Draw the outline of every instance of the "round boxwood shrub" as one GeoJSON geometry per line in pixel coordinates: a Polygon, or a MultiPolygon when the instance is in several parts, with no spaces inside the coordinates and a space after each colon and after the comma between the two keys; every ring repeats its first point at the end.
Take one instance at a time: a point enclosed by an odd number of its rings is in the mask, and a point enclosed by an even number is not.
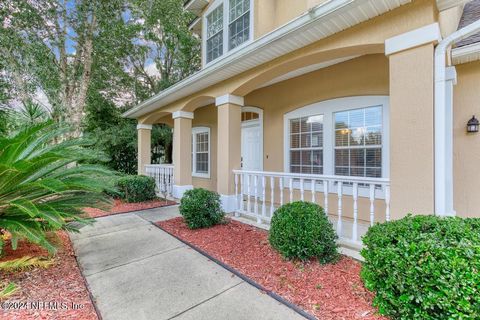
{"type": "Polygon", "coordinates": [[[374,303],[382,314],[390,316],[395,319],[480,319],[480,219],[443,218],[432,216],[409,216],[403,219],[373,226],[362,239],[365,246],[361,253],[365,260],[361,275],[366,287],[376,293],[374,303]]]}
{"type": "Polygon", "coordinates": [[[125,176],[118,179],[115,184],[118,191],[118,195],[124,200],[128,202],[140,202],[152,200],[156,199],[155,186],[155,180],[151,177],[140,175],[128,175],[130,176],[125,176]]]}
{"type": "Polygon", "coordinates": [[[334,261],[338,257],[336,241],[337,237],[332,225],[329,220],[322,207],[316,204],[308,202],[299,201],[287,204],[282,206],[276,210],[272,219],[269,236],[269,241],[273,248],[277,250],[286,258],[297,258],[303,260],[307,260],[313,257],[317,257],[318,261],[323,264],[334,261]]]}
{"type": "Polygon", "coordinates": [[[209,227],[220,223],[224,217],[224,213],[221,207],[220,201],[220,197],[218,193],[201,188],[195,188],[185,192],[181,200],[180,207],[180,212],[189,228],[193,229],[209,227]]]}

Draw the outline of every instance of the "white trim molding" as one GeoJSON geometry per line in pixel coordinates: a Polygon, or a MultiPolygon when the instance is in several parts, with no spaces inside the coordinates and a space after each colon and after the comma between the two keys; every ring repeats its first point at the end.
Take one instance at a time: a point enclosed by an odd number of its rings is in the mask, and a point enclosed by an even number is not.
{"type": "Polygon", "coordinates": [[[174,119],[178,118],[193,119],[194,117],[194,116],[193,112],[180,111],[176,111],[172,113],[172,118],[174,119]]]}
{"type": "Polygon", "coordinates": [[[216,106],[220,106],[228,103],[229,104],[233,104],[241,106],[245,105],[244,104],[244,97],[234,95],[230,94],[226,94],[215,98],[215,104],[216,106]]]}
{"type": "Polygon", "coordinates": [[[480,42],[452,49],[452,58],[453,64],[457,65],[458,64],[466,63],[475,61],[480,60],[480,42]]]}
{"type": "Polygon", "coordinates": [[[438,23],[434,23],[417,29],[401,34],[385,40],[385,55],[389,55],[429,43],[437,43],[441,41],[441,35],[440,28],[438,23]]]}
{"type": "Polygon", "coordinates": [[[137,130],[141,129],[152,130],[152,125],[148,124],[137,124],[137,130]]]}
{"type": "Polygon", "coordinates": [[[173,197],[177,199],[181,199],[186,191],[193,189],[193,185],[184,185],[180,186],[178,185],[174,185],[173,188],[172,193],[173,197]]]}
{"type": "Polygon", "coordinates": [[[224,212],[229,213],[235,212],[237,204],[236,203],[237,199],[236,199],[235,195],[220,195],[221,205],[224,212]]]}

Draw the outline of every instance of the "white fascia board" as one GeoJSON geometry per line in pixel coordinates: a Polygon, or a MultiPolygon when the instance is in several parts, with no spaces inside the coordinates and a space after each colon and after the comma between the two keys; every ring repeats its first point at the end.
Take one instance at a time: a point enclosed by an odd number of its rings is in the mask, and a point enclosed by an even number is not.
{"type": "Polygon", "coordinates": [[[327,37],[410,2],[412,0],[383,0],[381,6],[370,0],[331,0],[315,7],[280,27],[252,42],[239,50],[227,53],[217,60],[201,70],[171,87],[148,99],[123,114],[123,117],[132,118],[137,118],[152,111],[157,110],[168,104],[243,72],[327,37]]]}
{"type": "Polygon", "coordinates": [[[401,34],[385,40],[385,55],[389,55],[406,50],[429,43],[436,43],[442,40],[441,35],[440,28],[438,23],[434,23],[417,29],[401,34]]]}
{"type": "Polygon", "coordinates": [[[172,113],[172,118],[174,119],[179,118],[192,119],[194,118],[194,114],[191,112],[181,111],[177,111],[172,113]]]}
{"type": "Polygon", "coordinates": [[[233,104],[241,106],[244,106],[244,99],[243,97],[229,94],[225,94],[225,95],[218,97],[215,100],[215,105],[218,106],[223,105],[229,103],[229,104],[233,104]]]}
{"type": "Polygon", "coordinates": [[[452,60],[455,65],[474,61],[479,60],[480,60],[480,42],[464,46],[452,49],[452,60]]]}
{"type": "Polygon", "coordinates": [[[137,124],[137,130],[140,129],[152,130],[152,125],[150,124],[137,124]]]}

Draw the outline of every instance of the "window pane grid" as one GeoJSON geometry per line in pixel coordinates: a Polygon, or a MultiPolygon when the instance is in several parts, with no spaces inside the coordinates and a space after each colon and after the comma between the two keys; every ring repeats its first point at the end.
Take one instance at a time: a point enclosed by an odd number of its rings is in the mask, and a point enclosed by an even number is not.
{"type": "Polygon", "coordinates": [[[232,49],[243,43],[249,39],[250,27],[250,0],[230,0],[229,3],[229,49],[232,49]]]}
{"type": "Polygon", "coordinates": [[[313,174],[323,174],[323,115],[315,115],[313,116],[296,118],[290,120],[290,172],[294,173],[313,174]]]}
{"type": "Polygon", "coordinates": [[[364,108],[339,112],[334,113],[335,125],[335,175],[366,177],[382,177],[382,111],[381,106],[364,108]]]}
{"type": "Polygon", "coordinates": [[[207,17],[207,30],[206,51],[206,55],[207,63],[217,58],[223,54],[223,4],[212,11],[207,17]]]}
{"type": "Polygon", "coordinates": [[[209,132],[198,132],[193,135],[192,144],[192,151],[193,155],[192,159],[194,162],[193,173],[208,174],[209,172],[209,132]]]}

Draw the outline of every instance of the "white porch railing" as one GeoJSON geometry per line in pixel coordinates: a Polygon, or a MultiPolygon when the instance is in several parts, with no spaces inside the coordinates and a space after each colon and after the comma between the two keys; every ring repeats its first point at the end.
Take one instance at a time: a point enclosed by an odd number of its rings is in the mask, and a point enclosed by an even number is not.
{"type": "Polygon", "coordinates": [[[339,239],[354,243],[361,244],[360,238],[370,226],[377,222],[390,220],[390,179],[319,175],[276,172],[234,170],[236,203],[237,208],[236,212],[256,219],[258,223],[269,223],[276,208],[286,203],[298,200],[310,201],[322,205],[336,229],[339,239]]]}
{"type": "Polygon", "coordinates": [[[155,180],[157,191],[160,194],[166,197],[172,197],[172,193],[174,181],[173,175],[174,171],[174,164],[148,164],[150,165],[145,165],[146,175],[154,178],[155,180]]]}

